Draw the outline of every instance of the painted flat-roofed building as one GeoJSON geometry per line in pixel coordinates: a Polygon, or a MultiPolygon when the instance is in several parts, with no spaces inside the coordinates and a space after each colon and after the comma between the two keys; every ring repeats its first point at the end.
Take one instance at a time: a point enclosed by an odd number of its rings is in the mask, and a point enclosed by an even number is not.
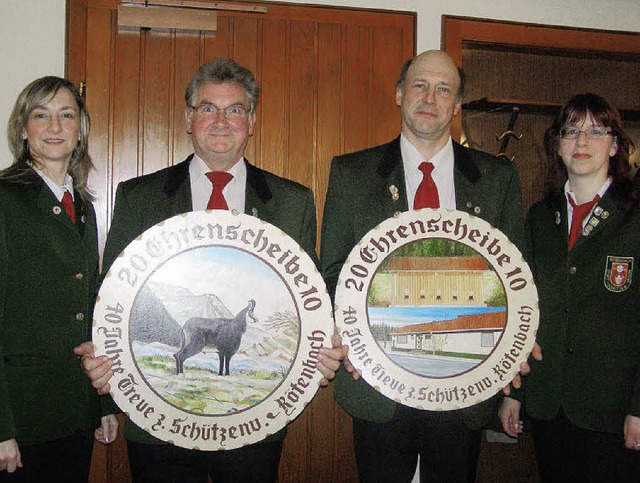
{"type": "Polygon", "coordinates": [[[409,325],[391,331],[392,349],[423,351],[427,353],[462,353],[476,355],[488,355],[497,343],[506,323],[506,311],[500,311],[460,316],[451,320],[409,325]]]}

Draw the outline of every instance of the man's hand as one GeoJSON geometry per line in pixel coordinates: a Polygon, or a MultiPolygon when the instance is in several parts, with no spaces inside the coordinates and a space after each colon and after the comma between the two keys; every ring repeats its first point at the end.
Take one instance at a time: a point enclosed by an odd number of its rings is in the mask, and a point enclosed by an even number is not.
{"type": "Polygon", "coordinates": [[[98,394],[103,395],[108,394],[110,390],[110,386],[109,381],[113,375],[112,367],[113,363],[107,356],[101,356],[96,358],[93,344],[90,342],[85,342],[74,349],[74,353],[81,358],[81,363],[84,371],[91,381],[93,387],[97,390],[98,394]]]}
{"type": "Polygon", "coordinates": [[[640,417],[633,416],[627,415],[625,419],[624,424],[625,447],[636,451],[640,451],[640,417]]]}
{"type": "Polygon", "coordinates": [[[348,351],[348,347],[342,345],[342,338],[337,334],[332,335],[332,348],[321,347],[319,350],[318,362],[317,367],[324,376],[320,381],[320,385],[324,387],[328,385],[329,381],[333,380],[340,366],[341,361],[345,359],[348,351]]]}
{"type": "MultiPolygon", "coordinates": [[[[361,374],[355,368],[351,363],[348,357],[345,357],[343,363],[346,371],[352,374],[353,380],[358,380],[361,376],[361,374]]],[[[347,347],[347,352],[348,350],[348,346],[344,346],[347,347]]]]}
{"type": "MultiPolygon", "coordinates": [[[[520,365],[519,372],[510,383],[503,388],[503,392],[505,396],[509,396],[511,387],[512,386],[518,390],[522,385],[522,377],[528,375],[531,370],[528,362],[522,362],[520,365]]],[[[536,360],[538,361],[542,360],[542,350],[536,341],[533,347],[530,355],[536,360]]]]}
{"type": "Polygon", "coordinates": [[[0,472],[5,470],[9,473],[13,473],[18,468],[22,468],[21,456],[17,442],[15,439],[11,439],[1,442],[0,443],[0,472]]]}
{"type": "Polygon", "coordinates": [[[117,438],[118,432],[118,421],[116,416],[112,414],[101,417],[101,426],[94,431],[95,439],[99,442],[103,444],[109,444],[113,442],[117,438]]]}
{"type": "Polygon", "coordinates": [[[498,413],[504,432],[510,436],[515,438],[522,432],[523,426],[522,420],[520,420],[520,413],[521,403],[513,398],[505,397],[503,400],[498,413]]]}
{"type": "Polygon", "coordinates": [[[360,375],[354,368],[347,357],[349,347],[346,345],[342,345],[342,337],[336,333],[332,337],[332,349],[320,348],[319,353],[319,360],[318,367],[324,377],[320,381],[320,386],[327,386],[329,381],[333,379],[342,361],[346,370],[353,375],[354,380],[359,379],[360,375]]]}

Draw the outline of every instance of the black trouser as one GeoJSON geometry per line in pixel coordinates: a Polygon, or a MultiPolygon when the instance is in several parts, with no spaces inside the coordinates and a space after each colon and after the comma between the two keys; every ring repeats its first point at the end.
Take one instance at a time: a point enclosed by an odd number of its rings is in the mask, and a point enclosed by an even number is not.
{"type": "Polygon", "coordinates": [[[259,443],[237,449],[218,451],[204,451],[192,450],[170,445],[141,444],[127,441],[130,466],[133,482],[138,483],[152,482],[157,483],[207,483],[209,475],[215,483],[250,482],[267,483],[276,481],[283,440],[259,443]]]}
{"type": "Polygon", "coordinates": [[[463,420],[461,411],[423,411],[398,405],[394,418],[389,423],[374,423],[353,418],[354,442],[359,475],[361,482],[410,482],[415,472],[418,453],[420,456],[420,479],[424,482],[466,483],[475,481],[480,445],[481,431],[468,429],[463,420]]]}
{"type": "Polygon", "coordinates": [[[576,426],[569,421],[562,410],[553,421],[532,420],[534,443],[540,476],[543,482],[578,482],[582,483],[593,482],[623,482],[640,481],[640,452],[625,448],[621,426],[620,433],[606,433],[588,430],[576,426]]]}
{"type": "Polygon", "coordinates": [[[55,481],[61,481],[73,483],[88,482],[93,445],[93,431],[82,431],[65,438],[30,446],[19,446],[23,467],[10,474],[5,471],[0,471],[0,482],[25,483],[55,481]]]}

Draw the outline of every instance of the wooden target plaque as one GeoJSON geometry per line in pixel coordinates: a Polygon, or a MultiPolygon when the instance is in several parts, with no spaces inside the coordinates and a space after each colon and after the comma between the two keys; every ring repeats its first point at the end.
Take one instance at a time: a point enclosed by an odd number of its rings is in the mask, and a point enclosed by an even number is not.
{"type": "Polygon", "coordinates": [[[331,305],[324,283],[312,260],[293,239],[274,226],[248,215],[216,210],[193,212],[173,217],[149,229],[129,244],[112,265],[100,289],[94,314],[93,337],[97,356],[106,355],[114,362],[114,375],[110,382],[112,398],[134,423],[159,439],[186,448],[204,450],[232,449],[257,442],[283,428],[299,414],[315,395],[322,377],[316,366],[319,347],[330,347],[333,328],[331,305]]]}
{"type": "Polygon", "coordinates": [[[539,321],[538,296],[531,272],[520,251],[503,233],[485,221],[456,210],[424,209],[405,212],[383,222],[368,233],[351,252],[341,271],[336,290],[334,314],[338,331],[349,348],[349,359],[368,384],[387,397],[401,404],[420,409],[440,411],[459,409],[476,404],[493,396],[512,380],[532,350],[539,321]]]}

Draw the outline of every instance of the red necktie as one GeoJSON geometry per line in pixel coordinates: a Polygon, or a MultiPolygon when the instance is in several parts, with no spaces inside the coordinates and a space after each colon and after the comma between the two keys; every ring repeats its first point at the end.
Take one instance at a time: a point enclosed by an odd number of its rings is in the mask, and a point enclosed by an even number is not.
{"type": "Polygon", "coordinates": [[[75,210],[73,201],[70,193],[67,189],[64,194],[62,198],[61,203],[72,222],[75,223],[75,210]]]}
{"type": "Polygon", "coordinates": [[[415,195],[413,209],[428,208],[439,208],[439,197],[437,187],[431,175],[434,168],[433,163],[423,162],[418,167],[423,174],[423,178],[417,190],[415,195]]]}
{"type": "Polygon", "coordinates": [[[227,172],[213,171],[205,174],[212,184],[212,192],[206,209],[221,209],[228,210],[228,206],[223,194],[223,189],[233,177],[232,175],[227,172]]]}
{"type": "Polygon", "coordinates": [[[573,212],[569,239],[568,244],[568,250],[570,251],[579,237],[582,231],[582,224],[585,218],[591,211],[593,207],[599,200],[601,196],[596,195],[594,199],[588,202],[578,205],[576,205],[573,199],[570,195],[567,195],[569,202],[573,208],[573,212]]]}

